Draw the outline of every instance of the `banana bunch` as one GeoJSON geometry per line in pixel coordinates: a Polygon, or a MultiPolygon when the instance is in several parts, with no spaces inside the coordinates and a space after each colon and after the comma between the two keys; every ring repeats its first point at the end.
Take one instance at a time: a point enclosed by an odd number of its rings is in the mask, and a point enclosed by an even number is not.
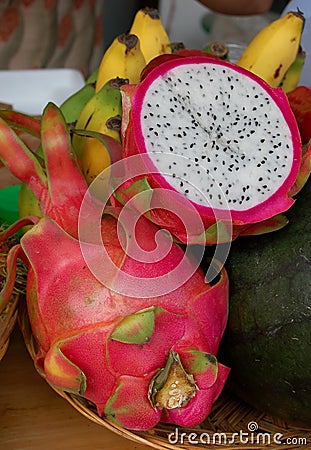
{"type": "Polygon", "coordinates": [[[120,132],[122,111],[121,94],[120,89],[124,84],[128,84],[128,80],[117,77],[108,81],[102,88],[91,97],[82,110],[78,118],[75,126],[75,130],[85,131],[87,133],[73,133],[72,140],[72,145],[80,163],[81,169],[88,184],[89,184],[105,169],[111,164],[113,157],[110,150],[108,149],[104,139],[100,139],[99,133],[120,143],[120,132]],[[93,137],[92,131],[95,133],[93,137]]]}
{"type": "Polygon", "coordinates": [[[305,20],[303,14],[300,12],[291,11],[283,16],[273,21],[260,31],[249,44],[242,54],[236,64],[252,72],[260,77],[273,87],[278,87],[289,69],[296,59],[298,54],[305,20]]]}
{"type": "Polygon", "coordinates": [[[162,54],[172,53],[172,50],[170,40],[160,18],[158,10],[150,7],[145,7],[137,12],[134,18],[132,25],[130,29],[130,33],[136,35],[140,41],[141,50],[147,63],[152,59],[162,54]]]}
{"type": "Polygon", "coordinates": [[[165,53],[172,54],[172,46],[168,36],[159,16],[159,13],[157,9],[147,7],[137,11],[135,15],[129,32],[117,36],[105,52],[99,66],[95,91],[99,91],[104,84],[110,79],[117,77],[129,79],[129,83],[134,84],[140,82],[140,75],[143,69],[148,62],[155,57],[165,53]]]}
{"type": "Polygon", "coordinates": [[[88,78],[83,86],[64,101],[60,106],[60,108],[64,116],[67,123],[74,123],[78,118],[83,108],[90,98],[92,98],[95,92],[95,86],[97,75],[97,69],[88,78]]]}
{"type": "Polygon", "coordinates": [[[129,32],[121,34],[115,38],[104,54],[97,70],[87,81],[83,88],[64,102],[61,109],[68,123],[75,123],[72,138],[72,144],[86,181],[90,185],[95,178],[114,161],[121,157],[120,150],[121,135],[122,99],[120,89],[124,84],[136,84],[140,82],[140,74],[150,60],[164,53],[172,53],[172,46],[158,14],[158,10],[148,7],[137,11],[129,32]]]}

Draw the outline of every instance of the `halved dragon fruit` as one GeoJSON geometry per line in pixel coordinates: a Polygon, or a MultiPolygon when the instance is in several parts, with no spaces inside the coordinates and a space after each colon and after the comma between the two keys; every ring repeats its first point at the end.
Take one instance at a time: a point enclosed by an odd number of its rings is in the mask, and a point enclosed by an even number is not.
{"type": "Polygon", "coordinates": [[[41,140],[45,165],[41,167],[35,156],[17,136],[8,124],[0,118],[0,158],[19,178],[30,186],[40,201],[43,217],[25,217],[0,234],[0,244],[25,224],[34,224],[9,252],[7,268],[8,277],[0,293],[0,304],[9,298],[14,288],[17,261],[20,257],[28,266],[27,287],[27,308],[31,326],[38,348],[35,363],[37,370],[54,387],[87,399],[95,405],[99,414],[124,427],[139,430],[151,428],[160,421],[189,426],[197,425],[205,419],[222,390],[230,370],[220,363],[215,356],[226,325],[228,312],[228,279],[225,269],[221,269],[217,281],[212,284],[207,283],[203,271],[196,260],[188,255],[164,233],[159,235],[159,228],[143,216],[137,217],[136,211],[127,208],[105,207],[87,191],[87,185],[78,169],[71,150],[69,133],[60,109],[49,103],[43,113],[41,124],[41,140]],[[136,289],[135,296],[124,282],[127,276],[133,279],[136,289]],[[134,218],[134,233],[128,225],[134,218]],[[162,247],[165,251],[161,258],[158,252],[162,247]],[[95,238],[99,229],[100,242],[95,238]],[[148,296],[146,285],[153,294],[148,296]]]}
{"type": "Polygon", "coordinates": [[[148,191],[148,217],[183,242],[201,242],[209,244],[233,239],[240,234],[260,233],[281,227],[287,222],[281,214],[291,206],[294,200],[288,194],[298,175],[301,159],[301,141],[297,124],[286,97],[281,89],[273,89],[258,77],[235,65],[218,59],[199,55],[189,56],[189,51],[186,56],[176,55],[152,61],[152,66],[144,71],[144,77],[138,85],[125,87],[123,91],[123,120],[124,158],[140,154],[146,174],[130,180],[131,158],[127,164],[127,181],[115,195],[123,203],[139,192],[148,191]],[[198,236],[195,228],[187,234],[178,215],[183,210],[183,217],[193,213],[193,205],[204,224],[205,234],[198,236]],[[171,196],[172,212],[152,206],[154,192],[162,187],[162,195],[171,196]],[[227,231],[220,236],[216,224],[221,222],[227,231]]]}

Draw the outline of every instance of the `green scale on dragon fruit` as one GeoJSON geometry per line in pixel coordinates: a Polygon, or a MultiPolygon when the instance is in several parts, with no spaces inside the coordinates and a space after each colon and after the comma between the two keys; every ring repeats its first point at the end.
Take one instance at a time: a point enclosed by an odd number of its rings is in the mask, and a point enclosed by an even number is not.
{"type": "Polygon", "coordinates": [[[131,174],[131,155],[140,155],[145,169],[145,175],[126,182],[120,192],[116,189],[115,196],[122,204],[142,191],[148,192],[148,217],[160,226],[167,229],[182,242],[211,244],[228,241],[242,234],[259,234],[283,227],[286,221],[281,213],[289,209],[293,202],[291,190],[299,173],[301,157],[301,140],[297,125],[286,96],[281,89],[273,89],[258,77],[231,63],[198,54],[189,57],[189,51],[157,58],[146,67],[139,84],[126,86],[123,90],[123,156],[128,160],[127,169],[131,174]],[[195,228],[189,232],[185,228],[180,217],[191,213],[193,205],[204,226],[203,234],[195,228]],[[152,208],[153,195],[158,188],[163,188],[163,194],[170,198],[174,208],[172,212],[159,208],[152,208]]]}
{"type": "MultiPolygon", "coordinates": [[[[13,173],[31,188],[39,202],[43,217],[30,216],[22,218],[0,235],[0,243],[27,224],[32,226],[9,252],[7,266],[8,275],[0,295],[0,302],[8,302],[14,288],[17,259],[22,259],[28,268],[26,297],[29,320],[38,349],[35,359],[35,367],[43,378],[55,388],[68,392],[91,402],[100,416],[104,416],[123,427],[136,430],[150,429],[160,421],[185,426],[196,426],[205,419],[222,391],[230,370],[218,361],[216,355],[227,322],[228,310],[228,278],[224,268],[219,268],[219,279],[212,284],[206,282],[205,275],[200,266],[164,233],[159,238],[158,227],[141,215],[136,222],[135,235],[138,248],[151,257],[148,262],[129,252],[134,234],[129,230],[123,214],[134,215],[135,210],[106,206],[104,213],[102,203],[91,195],[77,164],[71,146],[70,133],[60,110],[50,102],[43,112],[40,129],[43,164],[38,161],[35,153],[31,152],[14,131],[16,119],[11,117],[10,125],[0,118],[0,157],[13,173]],[[154,260],[152,253],[161,242],[167,250],[161,258],[154,260]],[[127,279],[134,279],[137,293],[129,294],[127,279]],[[103,259],[103,245],[106,250],[106,259],[103,259]],[[99,244],[95,238],[98,230],[99,244]],[[174,285],[168,287],[169,279],[174,285]]],[[[28,127],[29,132],[34,132],[33,127],[28,127]]]]}

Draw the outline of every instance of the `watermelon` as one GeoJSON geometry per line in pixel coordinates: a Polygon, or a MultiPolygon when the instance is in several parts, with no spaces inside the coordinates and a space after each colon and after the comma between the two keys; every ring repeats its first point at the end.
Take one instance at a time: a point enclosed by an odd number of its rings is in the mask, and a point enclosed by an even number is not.
{"type": "Polygon", "coordinates": [[[311,426],[311,219],[310,211],[311,201],[311,178],[300,191],[294,206],[286,213],[289,223],[281,230],[265,235],[240,238],[233,243],[226,265],[230,279],[230,304],[228,325],[222,343],[220,355],[223,362],[232,368],[227,386],[239,397],[253,407],[296,425],[311,426]]]}

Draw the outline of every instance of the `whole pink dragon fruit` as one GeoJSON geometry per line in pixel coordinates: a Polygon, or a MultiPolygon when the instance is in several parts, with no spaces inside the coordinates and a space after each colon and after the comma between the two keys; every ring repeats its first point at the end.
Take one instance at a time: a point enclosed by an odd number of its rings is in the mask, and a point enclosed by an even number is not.
{"type": "Polygon", "coordinates": [[[187,51],[178,55],[166,55],[152,61],[143,74],[142,81],[137,85],[130,85],[123,88],[123,107],[124,111],[122,127],[124,140],[123,151],[124,157],[128,158],[127,173],[136,173],[137,159],[132,167],[130,155],[140,155],[144,174],[126,181],[120,191],[116,189],[116,197],[122,204],[139,192],[145,192],[152,212],[147,208],[149,219],[168,230],[181,242],[202,242],[208,244],[235,239],[240,234],[257,234],[280,228],[288,222],[282,214],[293,204],[294,185],[299,173],[302,152],[299,130],[286,96],[281,89],[273,89],[257,76],[235,65],[219,59],[187,51]],[[184,217],[193,214],[193,209],[202,221],[205,229],[203,233],[195,227],[187,233],[177,213],[184,217]],[[153,208],[154,197],[159,187],[166,192],[167,203],[175,204],[173,212],[161,207],[153,208]]]}
{"type": "Polygon", "coordinates": [[[104,415],[121,426],[136,430],[150,429],[160,421],[189,426],[196,426],[207,417],[213,404],[223,389],[229,370],[215,358],[226,325],[228,309],[228,280],[224,267],[220,271],[218,281],[210,285],[196,262],[146,218],[129,209],[106,206],[102,216],[102,205],[88,193],[86,184],[74,160],[68,130],[59,109],[54,104],[48,104],[43,114],[41,124],[41,136],[44,164],[40,165],[35,155],[25,146],[6,122],[0,119],[0,157],[16,176],[29,185],[40,201],[43,217],[24,217],[1,235],[2,241],[28,222],[34,224],[12,249],[8,258],[8,278],[0,296],[9,296],[14,286],[16,260],[21,257],[28,267],[27,288],[27,307],[32,330],[38,346],[35,364],[38,371],[52,386],[85,398],[95,405],[100,416],[104,415]],[[127,279],[135,280],[128,296],[125,292],[127,279]],[[126,224],[134,217],[134,233],[126,224]],[[166,249],[165,255],[160,259],[157,251],[166,249]],[[98,230],[103,244],[97,243],[96,232],[98,230]]]}

